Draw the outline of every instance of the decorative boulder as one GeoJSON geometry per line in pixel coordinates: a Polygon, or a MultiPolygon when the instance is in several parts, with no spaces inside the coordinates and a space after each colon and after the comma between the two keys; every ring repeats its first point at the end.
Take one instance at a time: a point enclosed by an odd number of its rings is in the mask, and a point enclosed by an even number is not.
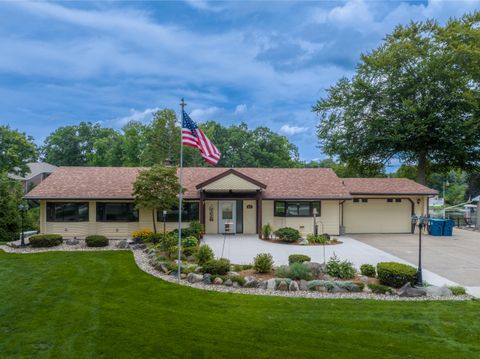
{"type": "Polygon", "coordinates": [[[190,283],[195,283],[203,281],[204,277],[203,275],[195,273],[188,273],[187,277],[187,281],[190,283]]]}
{"type": "Polygon", "coordinates": [[[299,289],[299,285],[296,281],[292,281],[289,286],[289,291],[298,291],[299,289]]]}
{"type": "Polygon", "coordinates": [[[289,287],[289,286],[286,281],[281,281],[278,285],[277,290],[282,291],[288,291],[289,287]]]}
{"type": "Polygon", "coordinates": [[[401,297],[418,297],[425,296],[427,291],[423,288],[417,287],[412,287],[410,283],[411,282],[408,282],[400,288],[397,292],[397,294],[401,297]]]}
{"type": "Polygon", "coordinates": [[[224,285],[229,287],[233,286],[233,281],[231,279],[227,279],[224,283],[224,285]]]}
{"type": "Polygon", "coordinates": [[[263,280],[263,281],[258,282],[258,287],[259,289],[263,289],[265,290],[267,289],[268,281],[263,280]]]}
{"type": "Polygon", "coordinates": [[[186,279],[187,278],[187,274],[183,273],[182,272],[180,278],[182,279],[186,279]]]}
{"type": "Polygon", "coordinates": [[[256,288],[258,284],[257,279],[255,277],[251,276],[247,276],[246,278],[245,276],[245,282],[244,287],[249,288],[256,288]]]}
{"type": "Polygon", "coordinates": [[[267,285],[266,289],[269,290],[275,290],[276,288],[276,282],[275,278],[273,278],[268,280],[267,281],[267,285]]]}
{"type": "Polygon", "coordinates": [[[313,276],[317,277],[318,276],[322,273],[324,273],[325,269],[324,265],[316,262],[304,262],[304,265],[309,269],[313,276]]]}
{"type": "Polygon", "coordinates": [[[298,242],[298,244],[303,245],[307,245],[309,244],[308,240],[307,240],[303,238],[298,242]]]}
{"type": "Polygon", "coordinates": [[[451,290],[448,287],[444,286],[440,287],[436,286],[430,286],[425,288],[426,292],[426,295],[430,297],[445,297],[452,296],[453,294],[451,290]]]}
{"type": "Polygon", "coordinates": [[[233,287],[236,288],[240,287],[240,284],[239,283],[235,281],[234,283],[233,281],[233,287]]]}
{"type": "Polygon", "coordinates": [[[195,268],[194,272],[197,273],[202,273],[203,271],[203,267],[199,266],[195,268]]]}
{"type": "Polygon", "coordinates": [[[203,283],[206,284],[210,284],[212,283],[211,274],[207,273],[206,272],[203,276],[203,283]]]}
{"type": "Polygon", "coordinates": [[[334,285],[333,288],[329,289],[328,291],[332,293],[344,293],[349,291],[345,288],[337,286],[339,285],[334,285]]]}
{"type": "Polygon", "coordinates": [[[223,283],[223,279],[219,277],[216,277],[213,282],[213,284],[218,285],[222,285],[223,283]]]}
{"type": "Polygon", "coordinates": [[[234,271],[231,271],[227,272],[227,276],[229,277],[232,277],[239,276],[239,273],[234,271]]]}
{"type": "Polygon", "coordinates": [[[64,242],[68,245],[78,245],[79,243],[80,242],[76,239],[68,239],[64,242]]]}
{"type": "Polygon", "coordinates": [[[307,281],[302,279],[303,280],[300,280],[299,286],[299,290],[306,291],[308,290],[308,285],[307,287],[308,282],[307,281]]]}
{"type": "Polygon", "coordinates": [[[360,281],[366,285],[369,283],[369,278],[366,276],[361,276],[360,279],[360,281]]]}

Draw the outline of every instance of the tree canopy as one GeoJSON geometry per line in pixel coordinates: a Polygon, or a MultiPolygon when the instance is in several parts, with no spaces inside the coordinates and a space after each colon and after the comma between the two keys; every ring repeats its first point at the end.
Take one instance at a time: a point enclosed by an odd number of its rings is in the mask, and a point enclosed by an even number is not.
{"type": "Polygon", "coordinates": [[[135,204],[137,209],[144,208],[152,209],[152,218],[154,231],[156,234],[156,226],[155,209],[162,210],[169,210],[177,203],[180,186],[176,172],[176,168],[172,167],[164,167],[161,165],[155,165],[147,170],[141,171],[133,185],[133,195],[135,199],[135,204]]]}
{"type": "Polygon", "coordinates": [[[417,165],[417,181],[425,184],[427,166],[440,170],[455,167],[468,170],[478,169],[480,158],[479,136],[480,132],[480,87],[478,66],[472,66],[471,60],[477,64],[480,51],[480,12],[457,20],[451,20],[444,28],[432,21],[411,24],[407,26],[398,26],[392,34],[387,36],[380,47],[362,56],[355,75],[352,79],[341,78],[336,85],[328,89],[326,97],[317,102],[313,109],[320,115],[318,134],[320,145],[326,154],[337,157],[352,167],[370,169],[381,167],[390,160],[397,159],[404,163],[417,165]]]}
{"type": "Polygon", "coordinates": [[[37,150],[32,138],[23,133],[11,129],[7,126],[0,126],[0,173],[4,172],[22,175],[29,171],[26,163],[33,162],[37,159],[37,150]]]}

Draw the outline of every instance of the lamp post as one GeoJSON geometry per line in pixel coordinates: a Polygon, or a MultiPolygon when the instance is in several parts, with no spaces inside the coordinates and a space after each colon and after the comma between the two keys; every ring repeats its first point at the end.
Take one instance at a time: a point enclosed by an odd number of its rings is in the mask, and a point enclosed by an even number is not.
{"type": "Polygon", "coordinates": [[[24,221],[25,213],[28,209],[29,208],[27,204],[20,204],[18,207],[18,208],[21,213],[21,246],[24,247],[25,247],[24,228],[24,221]]]}
{"type": "Polygon", "coordinates": [[[166,232],[166,220],[167,210],[163,210],[163,231],[165,235],[166,232]]]}
{"type": "Polygon", "coordinates": [[[422,230],[426,223],[427,219],[426,217],[422,216],[418,217],[414,214],[412,217],[412,222],[413,226],[418,225],[419,231],[419,246],[418,267],[416,277],[416,282],[417,286],[423,286],[422,264],[422,230]]]}

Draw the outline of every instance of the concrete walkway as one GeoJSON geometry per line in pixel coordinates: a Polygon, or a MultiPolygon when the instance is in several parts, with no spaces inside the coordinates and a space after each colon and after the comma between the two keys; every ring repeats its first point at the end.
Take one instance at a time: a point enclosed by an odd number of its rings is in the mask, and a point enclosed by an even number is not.
{"type": "MultiPolygon", "coordinates": [[[[247,264],[252,263],[255,255],[259,253],[271,253],[274,259],[275,265],[279,265],[288,264],[288,256],[291,254],[305,254],[311,257],[312,261],[323,263],[324,259],[323,252],[323,246],[308,246],[281,244],[273,243],[261,240],[255,235],[241,235],[227,236],[224,244],[224,237],[220,235],[206,235],[203,242],[207,244],[214,250],[216,257],[221,257],[223,248],[223,257],[228,259],[235,264],[247,264]]],[[[367,263],[375,265],[379,262],[386,261],[393,261],[413,265],[414,264],[398,257],[349,237],[342,236],[338,238],[344,243],[337,245],[325,246],[325,257],[327,261],[334,253],[341,259],[346,259],[352,262],[358,270],[361,264],[367,263]]],[[[439,286],[446,285],[455,285],[458,284],[441,276],[427,270],[423,270],[423,274],[424,280],[431,284],[439,286]]]]}

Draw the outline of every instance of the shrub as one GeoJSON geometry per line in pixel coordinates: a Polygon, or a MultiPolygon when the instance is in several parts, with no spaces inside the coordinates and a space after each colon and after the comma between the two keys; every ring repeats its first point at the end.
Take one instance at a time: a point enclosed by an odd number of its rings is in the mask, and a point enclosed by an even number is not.
{"type": "Polygon", "coordinates": [[[209,273],[213,275],[225,275],[230,269],[230,261],[226,259],[211,259],[202,265],[204,273],[209,273]]]}
{"type": "Polygon", "coordinates": [[[333,257],[329,259],[326,266],[327,274],[333,277],[344,279],[352,279],[355,275],[356,271],[352,263],[346,260],[341,261],[335,254],[333,257]]]}
{"type": "Polygon", "coordinates": [[[370,264],[362,264],[360,267],[361,274],[365,276],[374,278],[376,275],[376,270],[374,266],[370,264]]]}
{"type": "Polygon", "coordinates": [[[392,288],[389,287],[384,285],[374,284],[368,284],[368,288],[373,292],[371,293],[380,294],[393,293],[393,292],[392,288]]]}
{"type": "Polygon", "coordinates": [[[142,229],[138,230],[132,232],[132,238],[136,239],[140,239],[142,241],[146,241],[153,240],[153,231],[147,228],[142,229]]]}
{"type": "Polygon", "coordinates": [[[182,238],[182,246],[187,247],[194,247],[198,245],[198,239],[194,236],[190,236],[188,237],[182,238]]]}
{"type": "Polygon", "coordinates": [[[182,247],[182,254],[187,257],[194,256],[196,255],[198,251],[198,247],[196,246],[185,246],[187,247],[182,247]]]}
{"type": "Polygon", "coordinates": [[[161,250],[165,252],[169,252],[172,246],[177,246],[178,240],[178,238],[173,236],[169,233],[157,233],[155,236],[157,242],[158,240],[158,246],[161,250]]]}
{"type": "Polygon", "coordinates": [[[108,246],[109,241],[108,238],[102,235],[90,235],[85,238],[86,245],[89,247],[103,247],[108,246]]]}
{"type": "Polygon", "coordinates": [[[253,268],[253,265],[249,264],[241,265],[235,264],[237,265],[233,265],[234,269],[234,271],[239,272],[245,270],[247,270],[253,268]]]}
{"type": "Polygon", "coordinates": [[[28,238],[31,246],[36,248],[41,247],[51,247],[56,246],[62,243],[63,239],[61,235],[55,234],[45,234],[41,235],[34,235],[28,238]]]}
{"type": "Polygon", "coordinates": [[[396,288],[400,288],[409,281],[413,286],[416,278],[416,269],[409,265],[393,262],[382,262],[377,264],[377,272],[380,283],[389,286],[396,288]]]}
{"type": "Polygon", "coordinates": [[[200,240],[202,237],[204,232],[204,228],[202,224],[198,221],[194,220],[189,223],[189,227],[188,229],[193,236],[197,238],[197,240],[200,240]]]}
{"type": "MultiPolygon", "coordinates": [[[[168,257],[173,260],[179,259],[178,258],[178,246],[171,246],[167,252],[168,257]]],[[[184,258],[184,253],[182,250],[181,256],[182,254],[182,258],[184,258]]]]}
{"type": "Polygon", "coordinates": [[[307,237],[307,241],[312,244],[325,244],[329,242],[330,240],[330,236],[327,234],[318,235],[312,234],[308,234],[307,237]]]}
{"type": "Polygon", "coordinates": [[[357,282],[359,283],[355,283],[353,284],[357,285],[360,290],[360,291],[364,291],[363,290],[365,286],[366,285],[362,282],[357,282]]]}
{"type": "Polygon", "coordinates": [[[271,235],[272,231],[272,226],[268,223],[262,226],[262,234],[264,239],[269,239],[271,235]]]}
{"type": "Polygon", "coordinates": [[[235,276],[228,277],[233,281],[231,282],[236,282],[241,286],[243,286],[244,285],[246,281],[244,277],[239,275],[235,276]]]}
{"type": "Polygon", "coordinates": [[[269,253],[260,253],[262,254],[257,254],[254,259],[254,264],[253,266],[256,272],[261,273],[268,273],[272,271],[273,263],[273,258],[271,254],[269,253]]]}
{"type": "Polygon", "coordinates": [[[288,257],[289,264],[296,263],[310,262],[311,260],[312,259],[308,256],[303,254],[293,254],[288,257]]]}
{"type": "Polygon", "coordinates": [[[274,233],[277,238],[283,241],[290,242],[294,242],[300,239],[301,237],[300,232],[297,230],[293,228],[289,227],[284,227],[275,231],[274,233]]]}
{"type": "Polygon", "coordinates": [[[214,258],[214,254],[212,250],[207,244],[204,244],[199,247],[197,252],[196,255],[199,265],[203,266],[203,264],[213,259],[214,258]]]}
{"type": "Polygon", "coordinates": [[[312,275],[310,269],[303,263],[296,262],[289,265],[288,268],[282,267],[277,270],[277,276],[283,278],[287,278],[299,280],[301,279],[308,280],[312,279],[312,275]]]}
{"type": "Polygon", "coordinates": [[[466,291],[464,287],[458,286],[449,286],[451,287],[447,287],[453,292],[451,293],[455,296],[461,295],[465,295],[466,293],[466,291]]]}

